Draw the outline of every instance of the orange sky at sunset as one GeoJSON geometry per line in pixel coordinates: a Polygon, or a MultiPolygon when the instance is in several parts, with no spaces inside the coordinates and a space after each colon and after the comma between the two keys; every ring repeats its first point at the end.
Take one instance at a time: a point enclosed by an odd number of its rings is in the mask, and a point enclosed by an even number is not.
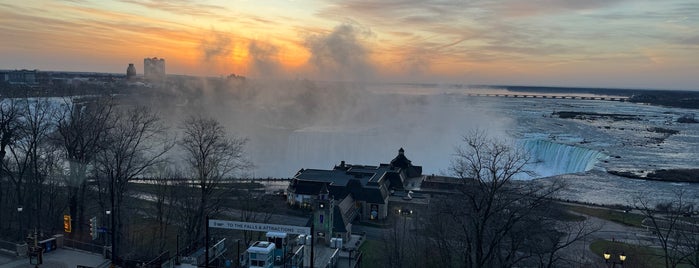
{"type": "Polygon", "coordinates": [[[124,73],[128,63],[135,63],[141,74],[144,57],[165,57],[167,73],[215,76],[235,73],[254,78],[309,79],[369,81],[450,82],[472,84],[502,84],[699,89],[699,3],[690,0],[656,1],[593,0],[585,1],[563,0],[502,1],[340,0],[235,1],[215,0],[121,0],[21,1],[0,2],[0,69],[28,69],[107,72],[124,73]]]}

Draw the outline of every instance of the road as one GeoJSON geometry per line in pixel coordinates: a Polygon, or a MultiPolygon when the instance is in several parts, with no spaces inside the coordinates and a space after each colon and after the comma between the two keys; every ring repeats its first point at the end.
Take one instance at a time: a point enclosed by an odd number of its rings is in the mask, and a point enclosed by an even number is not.
{"type": "MultiPolygon", "coordinates": [[[[628,226],[620,224],[610,221],[590,216],[584,215],[587,218],[586,223],[590,226],[598,227],[599,229],[583,240],[578,241],[572,244],[567,248],[561,251],[565,259],[578,263],[582,267],[606,267],[602,256],[598,256],[590,250],[590,244],[596,240],[601,240],[616,241],[630,244],[648,246],[657,245],[656,238],[650,235],[645,229],[628,226]]],[[[570,212],[576,214],[575,212],[570,212]]]]}

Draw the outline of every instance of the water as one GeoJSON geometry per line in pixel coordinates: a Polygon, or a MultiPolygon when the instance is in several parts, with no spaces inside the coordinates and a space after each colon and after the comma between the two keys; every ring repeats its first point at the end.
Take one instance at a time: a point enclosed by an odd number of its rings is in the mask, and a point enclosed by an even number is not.
{"type": "MultiPolygon", "coordinates": [[[[543,178],[534,181],[552,180],[549,176],[566,179],[572,185],[567,198],[608,203],[626,202],[631,194],[649,191],[648,196],[661,200],[671,195],[679,186],[668,183],[631,180],[607,174],[607,170],[636,172],[642,174],[658,169],[681,168],[697,168],[699,156],[699,124],[682,124],[675,122],[681,115],[698,112],[693,110],[653,106],[632,103],[595,100],[514,98],[472,96],[468,94],[503,93],[502,89],[457,87],[437,85],[383,85],[372,87],[319,90],[313,87],[293,91],[294,87],[302,87],[305,83],[290,83],[279,87],[255,89],[251,99],[216,98],[214,115],[238,134],[249,138],[248,152],[256,167],[248,175],[255,177],[293,177],[300,168],[330,169],[344,159],[349,164],[376,165],[390,161],[401,147],[405,148],[407,157],[416,165],[422,165],[424,174],[450,175],[448,169],[463,135],[474,129],[486,130],[492,136],[518,141],[532,151],[536,162],[531,168],[543,178]],[[604,114],[624,114],[637,118],[632,120],[609,117],[577,119],[557,118],[554,113],[563,111],[604,114]],[[668,136],[649,130],[655,128],[676,129],[680,133],[668,136]],[[269,95],[272,102],[255,101],[269,95]]],[[[177,107],[172,108],[188,111],[197,107],[177,107]]],[[[178,115],[177,111],[162,114],[178,115]]],[[[193,106],[198,101],[192,100],[189,105],[193,106]]],[[[178,121],[183,116],[172,116],[178,121]]]]}
{"type": "Polygon", "coordinates": [[[527,169],[535,172],[537,177],[547,177],[556,175],[582,172],[591,170],[601,160],[609,157],[598,151],[578,146],[573,146],[545,140],[525,140],[522,144],[523,148],[529,152],[532,157],[531,162],[527,169]]]}

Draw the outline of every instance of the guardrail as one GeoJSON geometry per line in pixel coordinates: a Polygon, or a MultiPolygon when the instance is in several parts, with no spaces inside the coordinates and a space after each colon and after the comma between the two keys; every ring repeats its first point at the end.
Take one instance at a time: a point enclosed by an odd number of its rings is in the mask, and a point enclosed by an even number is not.
{"type": "Polygon", "coordinates": [[[65,247],[81,250],[98,254],[104,254],[104,250],[105,246],[96,244],[88,243],[83,242],[66,238],[64,238],[63,245],[65,247]]]}
{"type": "Polygon", "coordinates": [[[3,240],[0,240],[0,253],[4,253],[8,255],[21,256],[25,255],[27,251],[27,245],[25,244],[17,244],[16,242],[12,242],[3,240]]]}

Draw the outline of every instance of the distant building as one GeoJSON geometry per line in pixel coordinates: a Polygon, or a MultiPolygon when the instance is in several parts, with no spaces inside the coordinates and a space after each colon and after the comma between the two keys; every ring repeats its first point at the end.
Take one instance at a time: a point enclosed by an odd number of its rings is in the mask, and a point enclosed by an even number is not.
{"type": "Polygon", "coordinates": [[[131,80],[135,78],[137,74],[136,68],[135,67],[133,63],[129,63],[128,68],[127,66],[126,76],[127,80],[131,80]]]}
{"type": "Polygon", "coordinates": [[[2,81],[10,84],[17,85],[33,85],[38,84],[39,72],[38,70],[26,70],[16,70],[0,72],[0,77],[2,81]]]}
{"type": "Polygon", "coordinates": [[[144,58],[144,79],[152,81],[164,81],[166,76],[165,69],[165,60],[161,58],[154,57],[152,58],[144,58]]]}
{"type": "Polygon", "coordinates": [[[292,206],[314,210],[316,228],[326,235],[328,240],[332,237],[344,237],[351,233],[351,222],[356,219],[363,221],[374,221],[386,219],[389,208],[388,204],[391,191],[404,191],[404,181],[413,178],[422,177],[422,166],[413,166],[411,162],[405,155],[402,147],[397,156],[388,164],[380,164],[379,166],[349,165],[343,161],[331,170],[302,169],[294,176],[287,190],[287,203],[292,206]]]}

